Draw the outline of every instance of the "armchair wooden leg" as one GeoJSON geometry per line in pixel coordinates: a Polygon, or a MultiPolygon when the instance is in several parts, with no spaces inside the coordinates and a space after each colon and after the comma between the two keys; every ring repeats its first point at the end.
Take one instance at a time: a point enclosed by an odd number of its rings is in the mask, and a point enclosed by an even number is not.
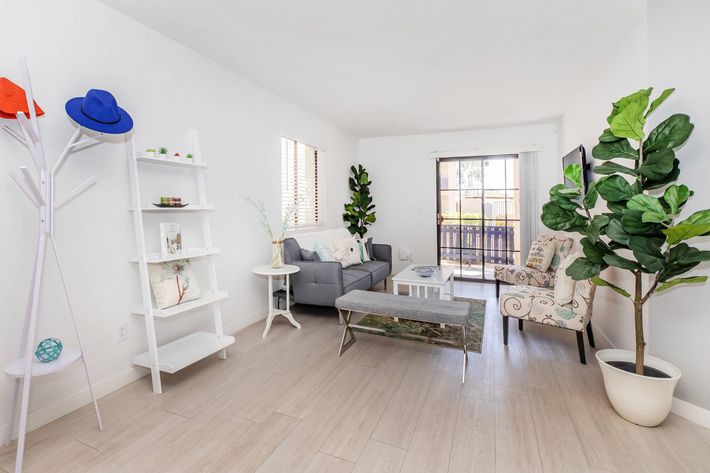
{"type": "Polygon", "coordinates": [[[496,278],[496,298],[499,298],[500,294],[500,280],[497,280],[496,278]]]}
{"type": "Polygon", "coordinates": [[[503,316],[503,329],[504,345],[508,345],[508,333],[509,323],[508,325],[509,320],[509,316],[503,316]]]}
{"type": "Polygon", "coordinates": [[[521,332],[523,329],[523,319],[518,319],[518,327],[521,332]]]}
{"type": "Polygon", "coordinates": [[[587,324],[586,330],[590,346],[595,349],[595,343],[592,326],[591,321],[587,324]]]}
{"type": "Polygon", "coordinates": [[[582,364],[586,364],[586,357],[584,343],[583,331],[577,331],[574,333],[576,333],[578,348],[580,361],[582,364]]]}

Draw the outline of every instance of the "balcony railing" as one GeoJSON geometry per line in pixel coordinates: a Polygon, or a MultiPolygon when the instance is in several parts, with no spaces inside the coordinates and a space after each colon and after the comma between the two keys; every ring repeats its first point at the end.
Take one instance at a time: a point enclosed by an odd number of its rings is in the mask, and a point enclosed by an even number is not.
{"type": "Polygon", "coordinates": [[[450,225],[442,224],[441,229],[441,259],[458,261],[460,256],[464,264],[481,264],[485,254],[485,263],[502,264],[514,264],[514,256],[512,251],[516,249],[514,243],[514,226],[450,225]]]}

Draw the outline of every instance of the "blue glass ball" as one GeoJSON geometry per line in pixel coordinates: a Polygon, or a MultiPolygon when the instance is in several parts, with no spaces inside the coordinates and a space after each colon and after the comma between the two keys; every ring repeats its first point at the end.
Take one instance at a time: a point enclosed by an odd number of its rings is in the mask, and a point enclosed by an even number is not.
{"type": "Polygon", "coordinates": [[[57,359],[61,353],[63,348],[62,342],[58,339],[54,338],[48,338],[43,340],[39,343],[35,352],[35,355],[38,360],[43,363],[48,363],[57,359]]]}

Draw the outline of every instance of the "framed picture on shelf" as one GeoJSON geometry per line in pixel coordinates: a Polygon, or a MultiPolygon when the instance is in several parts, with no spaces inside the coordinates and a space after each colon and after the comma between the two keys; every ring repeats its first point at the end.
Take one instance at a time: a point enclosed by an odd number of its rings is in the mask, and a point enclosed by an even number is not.
{"type": "Polygon", "coordinates": [[[182,243],[181,229],[179,225],[174,223],[160,223],[161,251],[163,258],[181,253],[183,248],[182,243]]]}

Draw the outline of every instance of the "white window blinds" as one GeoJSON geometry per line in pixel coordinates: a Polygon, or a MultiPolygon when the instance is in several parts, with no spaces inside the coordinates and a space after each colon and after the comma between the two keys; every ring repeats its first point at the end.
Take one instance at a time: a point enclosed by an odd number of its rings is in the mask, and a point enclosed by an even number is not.
{"type": "Polygon", "coordinates": [[[319,154],[316,148],[288,138],[282,138],[282,211],[285,216],[296,205],[296,210],[290,222],[290,227],[301,227],[314,226],[321,223],[321,209],[322,199],[319,173],[323,164],[319,162],[319,154]]]}

